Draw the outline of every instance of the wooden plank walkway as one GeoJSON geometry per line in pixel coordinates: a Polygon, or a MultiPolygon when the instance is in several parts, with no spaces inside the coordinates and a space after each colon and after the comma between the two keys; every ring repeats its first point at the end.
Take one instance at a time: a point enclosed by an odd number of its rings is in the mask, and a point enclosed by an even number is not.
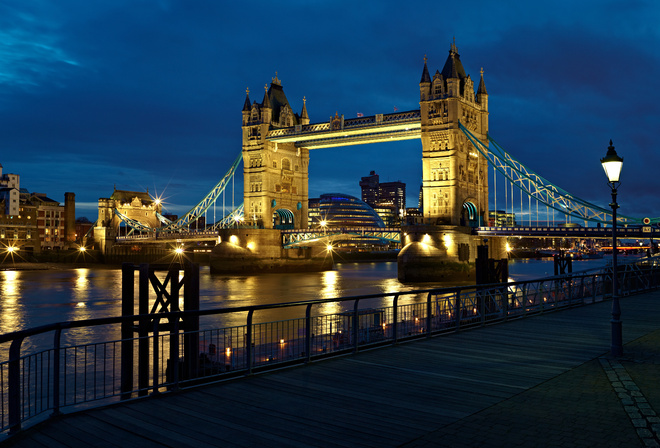
{"type": "MultiPolygon", "coordinates": [[[[491,326],[363,352],[357,354],[183,391],[63,416],[38,425],[4,442],[8,447],[216,447],[220,446],[353,447],[386,447],[403,445],[533,388],[608,352],[610,343],[610,301],[491,326]]],[[[621,299],[624,343],[660,329],[660,292],[652,292],[621,299]]]]}

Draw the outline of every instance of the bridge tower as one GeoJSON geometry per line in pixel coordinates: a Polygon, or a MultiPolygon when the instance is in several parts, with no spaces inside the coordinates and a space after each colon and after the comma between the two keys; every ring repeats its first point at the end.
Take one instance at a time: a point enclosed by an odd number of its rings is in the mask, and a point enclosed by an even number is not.
{"type": "Polygon", "coordinates": [[[475,226],[484,223],[488,217],[488,193],[487,160],[474,149],[459,127],[459,121],[482,141],[487,142],[488,124],[488,97],[482,72],[476,95],[472,78],[465,73],[455,42],[450,45],[449,54],[442,70],[430,77],[425,56],[420,88],[420,99],[423,176],[423,215],[425,224],[440,225],[475,226]]]}
{"type": "Polygon", "coordinates": [[[309,150],[305,148],[296,148],[294,142],[286,143],[271,142],[267,140],[269,130],[288,127],[298,127],[310,123],[304,99],[301,114],[294,113],[284,93],[281,82],[275,74],[270,86],[266,85],[264,97],[260,105],[256,101],[251,104],[248,89],[242,113],[242,146],[244,166],[244,213],[246,222],[265,229],[280,228],[307,228],[309,150]]]}

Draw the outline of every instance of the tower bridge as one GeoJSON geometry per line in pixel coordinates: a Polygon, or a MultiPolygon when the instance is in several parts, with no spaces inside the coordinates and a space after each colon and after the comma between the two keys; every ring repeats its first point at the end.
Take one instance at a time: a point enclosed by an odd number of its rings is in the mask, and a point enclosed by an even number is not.
{"type": "MultiPolygon", "coordinates": [[[[403,280],[438,279],[447,267],[450,272],[475,260],[477,248],[488,239],[489,257],[497,259],[505,257],[505,236],[567,235],[575,229],[531,226],[505,230],[487,226],[489,219],[489,202],[498,207],[498,177],[503,178],[505,207],[513,209],[514,187],[520,196],[520,211],[526,197],[531,214],[532,202],[546,209],[546,216],[556,213],[588,223],[606,225],[611,219],[611,212],[582,200],[547,181],[518,161],[489,136],[489,99],[482,68],[478,81],[465,72],[456,44],[452,43],[442,69],[431,75],[425,56],[419,87],[419,109],[357,118],[347,118],[337,112],[326,121],[311,123],[305,98],[300,113],[294,112],[277,75],[265,87],[261,102],[251,101],[248,89],[242,111],[242,150],[228,173],[198,205],[176,222],[162,221],[158,204],[145,202],[144,198],[133,199],[136,210],[120,209],[116,202],[113,216],[109,200],[99,204],[99,219],[94,237],[107,241],[118,233],[112,228],[119,222],[150,239],[187,230],[192,222],[206,214],[225,191],[242,161],[243,173],[243,200],[239,210],[204,229],[217,232],[217,244],[213,250],[218,272],[244,265],[246,270],[292,270],[327,266],[326,241],[338,238],[354,238],[352,232],[335,229],[332,235],[308,227],[308,195],[310,151],[360,144],[416,139],[421,141],[423,215],[420,224],[404,227],[397,233],[388,229],[366,231],[373,238],[400,241],[403,247],[398,258],[399,278],[403,280]],[[141,215],[145,206],[154,215],[146,220],[141,215]],[[493,168],[493,186],[489,189],[489,167],[493,168]]],[[[623,224],[641,224],[641,219],[619,216],[617,220],[623,224]]],[[[584,236],[612,232],[605,228],[583,231],[584,236]]],[[[128,236],[118,241],[128,242],[128,236]]]]}

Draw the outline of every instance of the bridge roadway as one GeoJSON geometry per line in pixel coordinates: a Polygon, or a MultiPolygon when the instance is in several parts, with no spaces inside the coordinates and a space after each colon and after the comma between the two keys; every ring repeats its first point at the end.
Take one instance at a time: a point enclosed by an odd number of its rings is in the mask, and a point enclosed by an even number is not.
{"type": "Polygon", "coordinates": [[[415,341],[252,376],[58,417],[26,430],[4,442],[11,447],[247,447],[494,447],[506,446],[581,447],[617,447],[658,446],[660,396],[660,291],[621,298],[625,357],[614,359],[608,355],[610,340],[610,301],[415,341]]]}
{"type": "MultiPolygon", "coordinates": [[[[473,234],[484,236],[511,236],[534,237],[540,238],[544,237],[591,238],[612,238],[612,228],[600,227],[584,227],[578,226],[574,227],[558,226],[526,226],[504,227],[486,227],[477,227],[473,229],[473,234]]],[[[660,237],[660,229],[652,226],[631,227],[617,226],[617,238],[642,239],[660,237]]]]}

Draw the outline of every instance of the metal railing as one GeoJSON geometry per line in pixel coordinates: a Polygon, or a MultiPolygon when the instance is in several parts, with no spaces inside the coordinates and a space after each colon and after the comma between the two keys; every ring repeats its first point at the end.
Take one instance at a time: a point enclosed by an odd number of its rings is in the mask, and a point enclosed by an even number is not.
{"type": "MultiPolygon", "coordinates": [[[[611,294],[612,269],[606,268],[596,272],[583,272],[537,280],[478,286],[442,288],[255,306],[94,319],[56,323],[0,336],[0,417],[1,431],[13,433],[19,430],[23,422],[52,413],[148,395],[254,373],[291,364],[305,363],[331,356],[423,337],[487,325],[546,312],[603,301],[611,294]],[[121,339],[121,324],[140,326],[146,324],[153,329],[148,335],[121,339]],[[265,312],[284,309],[290,319],[261,323],[257,317],[265,312]],[[230,317],[244,319],[241,325],[220,327],[217,320],[230,317]],[[200,331],[184,332],[187,321],[200,319],[200,331]],[[135,355],[132,363],[122,363],[121,352],[127,350],[135,355]],[[26,340],[30,340],[31,350],[21,348],[26,340]]],[[[660,271],[655,260],[648,259],[642,262],[620,266],[618,270],[619,294],[623,296],[656,288],[660,282],[660,271]]]]}

